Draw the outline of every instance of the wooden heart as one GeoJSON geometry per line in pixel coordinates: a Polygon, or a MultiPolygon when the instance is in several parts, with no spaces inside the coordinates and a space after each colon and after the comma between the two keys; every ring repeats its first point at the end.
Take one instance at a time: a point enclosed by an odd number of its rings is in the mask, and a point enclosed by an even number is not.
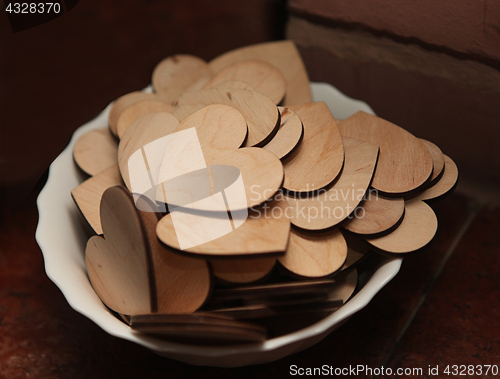
{"type": "Polygon", "coordinates": [[[265,258],[242,259],[217,259],[211,260],[211,264],[214,275],[223,282],[232,284],[251,283],[263,279],[271,273],[275,265],[276,261],[276,257],[263,257],[265,258]]]}
{"type": "Polygon", "coordinates": [[[131,315],[150,313],[154,307],[150,272],[151,266],[142,225],[131,196],[123,187],[113,187],[104,192],[100,207],[101,221],[105,238],[96,235],[88,240],[86,251],[86,265],[90,281],[100,299],[111,309],[122,314],[131,315]]]}
{"type": "Polygon", "coordinates": [[[157,229],[158,238],[167,245],[175,249],[181,249],[181,241],[186,241],[185,245],[192,245],[191,247],[182,249],[184,252],[204,255],[235,256],[262,254],[281,254],[286,250],[290,228],[290,222],[286,215],[286,201],[282,198],[273,200],[247,212],[231,212],[231,219],[222,212],[198,212],[190,213],[186,211],[175,211],[168,214],[159,221],[157,229]]]}
{"type": "Polygon", "coordinates": [[[342,225],[342,227],[354,233],[368,235],[372,235],[382,233],[387,231],[399,223],[404,216],[405,208],[405,203],[403,199],[399,198],[386,198],[377,195],[375,191],[369,190],[365,199],[356,210],[348,222],[342,225]]]}
{"type": "Polygon", "coordinates": [[[164,101],[170,104],[174,102],[185,90],[199,80],[208,79],[212,76],[212,72],[205,61],[195,56],[189,55],[174,55],[161,61],[155,68],[152,75],[152,83],[155,90],[159,97],[164,101]]]}
{"type": "Polygon", "coordinates": [[[213,84],[210,88],[217,89],[215,88],[222,89],[235,89],[250,90],[255,91],[255,89],[248,83],[244,81],[236,80],[226,80],[228,81],[224,81],[213,84]]]}
{"type": "Polygon", "coordinates": [[[108,128],[99,129],[93,130],[81,136],[77,141],[74,147],[73,154],[74,159],[78,166],[86,173],[91,176],[96,174],[109,167],[117,164],[117,152],[118,142],[108,128]]]}
{"type": "Polygon", "coordinates": [[[221,315],[205,313],[185,314],[151,314],[132,316],[130,320],[130,326],[135,330],[139,332],[165,337],[171,340],[180,341],[191,343],[238,343],[261,342],[265,340],[267,332],[263,327],[254,324],[238,321],[221,315]]]}
{"type": "Polygon", "coordinates": [[[218,83],[230,80],[239,80],[249,83],[254,89],[270,98],[275,104],[279,104],[284,98],[286,90],[286,80],[280,70],[270,63],[256,59],[247,59],[229,65],[217,73],[205,84],[204,89],[210,88],[218,83]]]}
{"type": "Polygon", "coordinates": [[[108,120],[109,128],[111,132],[115,135],[117,135],[117,123],[120,116],[123,111],[129,106],[136,102],[144,100],[155,100],[159,98],[154,94],[140,91],[136,91],[124,95],[117,99],[112,105],[109,113],[108,120]]]}
{"type": "Polygon", "coordinates": [[[290,207],[290,215],[292,224],[301,228],[309,230],[322,230],[337,225],[349,216],[364,198],[367,189],[372,179],[375,169],[379,150],[377,146],[370,143],[350,138],[344,136],[343,141],[345,156],[345,161],[342,173],[334,185],[327,190],[320,190],[318,194],[308,196],[291,194],[286,197],[290,207]]]}
{"type": "Polygon", "coordinates": [[[294,42],[290,40],[286,40],[259,44],[240,48],[221,55],[209,62],[209,66],[214,73],[218,72],[232,64],[247,59],[259,59],[270,63],[277,67],[282,73],[286,79],[286,94],[285,98],[282,102],[284,106],[295,104],[299,104],[308,103],[312,101],[308,75],[301,57],[294,42]]]}
{"type": "Polygon", "coordinates": [[[428,185],[432,185],[440,179],[442,174],[445,167],[445,160],[444,155],[437,145],[427,140],[419,138],[420,140],[428,150],[431,156],[433,164],[433,172],[428,185]]]}
{"type": "Polygon", "coordinates": [[[117,137],[122,138],[125,131],[129,126],[139,118],[147,114],[155,112],[167,112],[171,113],[173,110],[173,106],[164,102],[160,100],[147,100],[143,100],[136,102],[124,109],[117,121],[117,137]]]}
{"type": "Polygon", "coordinates": [[[124,186],[118,166],[115,164],[83,182],[79,186],[72,190],[71,194],[75,203],[93,230],[98,234],[103,234],[101,223],[100,208],[101,199],[105,191],[109,188],[117,186],[124,186]]]}
{"type": "Polygon", "coordinates": [[[283,162],[285,171],[284,188],[294,192],[311,192],[325,187],[332,183],[339,175],[344,161],[344,150],[341,136],[331,113],[327,106],[324,102],[318,102],[289,107],[301,118],[304,130],[303,139],[297,150],[283,162]]]}
{"type": "Polygon", "coordinates": [[[346,260],[347,254],[347,245],[345,239],[338,229],[322,233],[301,231],[293,227],[291,230],[289,244],[285,254],[277,259],[292,274],[302,277],[323,277],[331,274],[340,269],[346,260]]]}
{"type": "Polygon", "coordinates": [[[139,215],[144,226],[146,240],[152,263],[152,272],[155,284],[154,291],[157,307],[156,311],[163,314],[192,313],[202,306],[207,299],[211,289],[211,276],[206,260],[198,257],[190,257],[176,253],[160,242],[156,234],[159,214],[155,213],[156,208],[144,198],[139,198],[137,206],[139,215]]]}
{"type": "Polygon", "coordinates": [[[444,196],[454,189],[457,183],[459,175],[457,166],[449,157],[445,155],[444,157],[445,165],[444,171],[442,175],[439,179],[435,184],[418,195],[415,199],[424,200],[435,200],[440,198],[444,196]]]}
{"type": "Polygon", "coordinates": [[[279,113],[277,108],[273,101],[264,95],[258,92],[246,90],[232,89],[215,89],[187,92],[183,93],[175,103],[174,115],[181,121],[203,108],[209,105],[216,104],[222,104],[234,107],[243,114],[248,127],[248,137],[245,146],[261,146],[267,143],[274,135],[278,129],[279,125],[279,113]]]}
{"type": "Polygon", "coordinates": [[[277,133],[270,142],[263,146],[264,149],[273,153],[280,159],[285,159],[298,147],[302,140],[303,136],[303,126],[299,116],[294,112],[288,108],[284,107],[278,107],[280,114],[280,125],[277,133]]]}
{"type": "Polygon", "coordinates": [[[384,193],[394,196],[414,191],[426,183],[432,174],[433,166],[431,155],[422,142],[404,129],[381,118],[360,111],[339,124],[339,128],[342,135],[373,143],[381,147],[376,171],[371,186],[384,193]]]}
{"type": "Polygon", "coordinates": [[[366,238],[367,242],[373,246],[383,251],[393,253],[406,253],[415,251],[427,245],[432,239],[437,231],[438,223],[435,213],[427,204],[420,200],[413,200],[405,202],[405,215],[403,221],[395,230],[388,234],[377,238],[366,238]]]}
{"type": "Polygon", "coordinates": [[[129,159],[137,150],[142,149],[148,144],[173,133],[179,125],[179,121],[171,114],[166,112],[155,112],[141,117],[129,126],[122,137],[118,147],[118,162],[123,180],[127,187],[132,191],[129,175],[129,159]]]}

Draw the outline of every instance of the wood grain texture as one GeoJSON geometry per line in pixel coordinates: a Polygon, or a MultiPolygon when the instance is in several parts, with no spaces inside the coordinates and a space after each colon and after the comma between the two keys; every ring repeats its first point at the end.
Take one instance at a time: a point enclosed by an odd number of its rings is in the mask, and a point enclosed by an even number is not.
{"type": "Polygon", "coordinates": [[[171,113],[163,112],[156,112],[142,116],[129,126],[122,137],[118,147],[118,162],[123,180],[127,187],[131,189],[129,178],[129,174],[128,161],[132,154],[149,143],[174,132],[180,123],[171,113]]]}
{"type": "Polygon", "coordinates": [[[433,166],[431,155],[422,142],[404,129],[381,118],[360,111],[339,124],[340,133],[344,136],[355,138],[376,144],[380,147],[380,153],[377,168],[371,185],[381,192],[392,195],[404,194],[415,190],[426,183],[432,174],[433,166]]]}
{"type": "Polygon", "coordinates": [[[246,90],[232,89],[215,89],[187,92],[182,94],[175,104],[174,115],[181,121],[197,111],[211,104],[222,104],[234,107],[244,115],[248,128],[248,136],[245,146],[260,146],[266,143],[275,133],[279,126],[279,112],[272,100],[258,92],[246,90]]]}
{"type": "MultiPolygon", "coordinates": [[[[184,250],[188,253],[223,256],[235,256],[263,254],[283,254],[287,247],[290,228],[290,222],[285,213],[287,205],[285,200],[281,199],[271,201],[248,211],[248,218],[245,214],[231,213],[233,223],[238,225],[235,230],[231,225],[232,231],[218,238],[184,250]]],[[[217,212],[209,212],[186,216],[186,220],[181,219],[174,226],[172,214],[181,211],[175,211],[163,217],[158,224],[157,231],[158,238],[167,245],[175,249],[181,249],[176,233],[180,228],[189,231],[190,226],[197,237],[206,235],[211,236],[217,226],[217,212]]]]}
{"type": "Polygon", "coordinates": [[[338,229],[322,233],[314,233],[302,231],[292,228],[291,231],[289,244],[285,254],[278,258],[279,262],[289,271],[293,274],[302,277],[323,277],[331,274],[340,269],[346,260],[347,254],[347,245],[345,239],[342,234],[338,229]]]}
{"type": "Polygon", "coordinates": [[[78,166],[86,173],[92,176],[111,166],[116,165],[118,160],[117,156],[118,142],[108,129],[108,128],[99,129],[93,130],[81,136],[76,142],[73,152],[74,159],[78,166]]]}
{"type": "Polygon", "coordinates": [[[330,110],[324,102],[318,102],[289,107],[301,118],[304,130],[303,140],[295,152],[283,162],[285,171],[284,188],[294,192],[309,192],[323,188],[329,185],[338,177],[344,162],[344,150],[341,136],[330,110]]]}
{"type": "Polygon", "coordinates": [[[209,343],[213,344],[226,343],[232,343],[237,344],[242,343],[261,342],[265,340],[267,334],[266,329],[258,325],[234,320],[231,318],[216,314],[211,314],[206,313],[184,314],[152,314],[132,316],[130,320],[130,324],[133,329],[139,332],[147,334],[157,335],[170,340],[179,341],[190,343],[209,343]]]}
{"type": "Polygon", "coordinates": [[[427,189],[417,196],[415,199],[424,200],[429,200],[436,199],[443,196],[447,194],[454,189],[457,183],[459,175],[458,169],[456,165],[450,157],[444,155],[445,166],[443,174],[441,178],[431,187],[427,189]]]}
{"type": "Polygon", "coordinates": [[[431,142],[427,140],[419,138],[420,140],[428,150],[431,156],[433,164],[433,172],[429,184],[430,186],[440,179],[440,175],[441,175],[444,169],[445,165],[444,155],[438,146],[431,142]]]}
{"type": "Polygon", "coordinates": [[[312,101],[312,97],[310,91],[309,80],[305,66],[294,42],[290,40],[286,40],[259,44],[240,48],[221,55],[209,62],[209,66],[215,74],[233,63],[248,59],[259,59],[270,63],[277,67],[283,74],[286,79],[286,96],[282,103],[284,106],[298,104],[308,103],[312,101]]]}
{"type": "Polygon", "coordinates": [[[105,191],[109,188],[117,186],[124,186],[119,169],[117,165],[114,165],[104,170],[98,174],[88,179],[72,190],[71,194],[77,206],[93,230],[98,234],[102,234],[103,232],[101,223],[100,208],[101,199],[105,191]]]}
{"type": "Polygon", "coordinates": [[[125,108],[119,117],[117,123],[117,135],[120,139],[128,127],[139,118],[147,114],[155,112],[167,112],[171,113],[173,110],[173,106],[164,102],[160,100],[153,100],[149,99],[147,100],[142,100],[134,103],[125,108]]]}
{"type": "Polygon", "coordinates": [[[347,243],[348,249],[346,260],[343,265],[339,271],[343,271],[355,266],[365,258],[370,251],[370,246],[365,240],[350,233],[343,233],[345,239],[347,243]]]}
{"type": "Polygon", "coordinates": [[[203,108],[184,119],[179,125],[175,132],[192,128],[196,128],[197,136],[203,150],[208,149],[237,149],[244,143],[248,130],[244,116],[235,108],[230,106],[219,104],[213,104],[203,108]]]}
{"type": "Polygon", "coordinates": [[[234,89],[251,90],[255,91],[254,87],[250,84],[244,81],[240,80],[225,80],[227,81],[223,81],[216,83],[209,87],[210,90],[210,88],[217,89],[234,89]]]}
{"type": "Polygon", "coordinates": [[[404,215],[405,209],[405,203],[403,199],[391,199],[380,196],[370,190],[365,199],[356,210],[353,218],[342,226],[344,228],[354,233],[366,235],[376,234],[384,232],[388,230],[399,222],[404,215]]]}
{"type": "Polygon", "coordinates": [[[102,198],[100,213],[105,238],[98,236],[91,237],[87,243],[86,254],[86,264],[89,277],[93,287],[101,300],[111,309],[121,314],[132,315],[150,313],[153,307],[150,284],[150,261],[141,222],[138,215],[132,198],[126,189],[122,187],[112,187],[105,192],[102,198]]]}
{"type": "Polygon", "coordinates": [[[254,89],[254,90],[263,94],[270,98],[275,104],[279,104],[284,98],[286,91],[286,80],[284,76],[278,68],[272,64],[259,59],[249,59],[236,62],[224,68],[213,76],[204,86],[205,89],[213,87],[215,84],[230,80],[239,80],[249,83],[254,89]]]}
{"type": "Polygon", "coordinates": [[[154,94],[140,91],[136,91],[124,95],[119,98],[112,104],[108,118],[109,128],[114,135],[117,135],[117,123],[120,116],[123,111],[129,106],[136,102],[144,100],[154,100],[159,98],[154,94]]]}
{"type": "Polygon", "coordinates": [[[415,251],[427,245],[432,239],[437,231],[438,223],[437,218],[433,210],[427,204],[420,200],[412,200],[405,202],[405,215],[401,224],[392,232],[384,236],[376,238],[367,238],[366,240],[373,246],[381,250],[392,253],[407,253],[415,251]]]}
{"type": "Polygon", "coordinates": [[[344,168],[339,178],[334,185],[327,190],[321,190],[316,194],[309,196],[298,196],[290,193],[287,198],[291,210],[290,215],[292,224],[301,228],[309,230],[321,230],[337,225],[348,217],[355,209],[363,199],[373,176],[376,166],[379,149],[377,145],[344,136],[343,141],[345,156],[344,168]]]}
{"type": "Polygon", "coordinates": [[[153,206],[141,198],[142,203],[138,212],[145,230],[146,243],[151,257],[155,287],[154,296],[156,296],[157,312],[165,314],[186,313],[192,313],[202,306],[208,297],[211,289],[211,277],[208,265],[205,259],[181,255],[173,251],[160,242],[156,234],[156,229],[158,222],[158,217],[153,206]],[[149,211],[145,211],[149,205],[149,211]]]}
{"type": "Polygon", "coordinates": [[[211,260],[211,264],[213,273],[217,278],[226,283],[236,284],[251,283],[262,279],[269,275],[275,266],[276,261],[276,257],[264,257],[266,258],[244,259],[221,259],[211,260]]]}
{"type": "Polygon", "coordinates": [[[270,142],[263,146],[264,149],[273,153],[280,159],[284,159],[287,157],[298,147],[302,140],[303,134],[303,126],[300,117],[294,112],[288,108],[284,107],[278,107],[280,114],[280,123],[279,130],[270,142]]]}
{"type": "Polygon", "coordinates": [[[159,97],[164,101],[171,104],[190,86],[201,79],[210,78],[212,73],[206,62],[200,58],[190,55],[182,55],[180,54],[171,56],[161,61],[155,68],[152,75],[152,83],[155,90],[159,97]]]}

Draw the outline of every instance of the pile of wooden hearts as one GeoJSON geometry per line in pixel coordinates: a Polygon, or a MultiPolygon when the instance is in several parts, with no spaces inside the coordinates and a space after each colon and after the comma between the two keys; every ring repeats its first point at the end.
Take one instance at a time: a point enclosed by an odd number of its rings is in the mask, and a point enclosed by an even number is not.
{"type": "Polygon", "coordinates": [[[246,47],[224,54],[208,63],[194,56],[178,55],[165,59],[155,69],[151,78],[155,93],[135,92],[120,97],[111,107],[108,128],[91,131],[80,138],[74,147],[74,160],[90,177],[71,192],[75,203],[97,235],[90,238],[86,251],[87,270],[94,289],[105,305],[122,316],[135,330],[184,341],[231,342],[261,341],[277,332],[262,320],[306,312],[324,315],[335,310],[349,299],[356,287],[357,277],[355,266],[368,252],[405,253],[416,251],[430,242],[437,230],[437,218],[426,202],[441,197],[453,189],[458,179],[457,167],[438,147],[381,118],[360,111],[345,120],[335,120],[325,103],[312,101],[307,74],[294,44],[288,40],[246,47]],[[209,207],[200,199],[183,200],[159,185],[152,198],[134,192],[129,166],[131,159],[137,159],[150,170],[152,187],[173,178],[178,171],[195,171],[200,161],[192,150],[182,146],[173,158],[163,159],[157,170],[152,168],[153,158],[145,147],[165,137],[195,129],[203,155],[208,180],[206,198],[223,193],[228,179],[219,177],[216,167],[235,167],[242,178],[243,200],[211,202],[209,207]],[[188,236],[194,243],[183,249],[179,225],[193,232],[188,236]],[[222,226],[231,228],[208,242],[206,236],[222,226]],[[248,319],[260,320],[249,324],[248,319]]]}

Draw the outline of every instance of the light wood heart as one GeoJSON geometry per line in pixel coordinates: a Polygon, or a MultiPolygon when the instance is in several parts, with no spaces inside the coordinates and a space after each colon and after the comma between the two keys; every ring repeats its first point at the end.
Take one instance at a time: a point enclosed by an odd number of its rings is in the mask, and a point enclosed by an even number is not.
{"type": "Polygon", "coordinates": [[[129,106],[136,102],[144,100],[155,100],[159,98],[154,94],[140,91],[136,91],[124,95],[117,99],[112,105],[109,113],[108,120],[109,128],[111,132],[115,135],[117,135],[117,123],[120,116],[123,111],[129,106]]]}
{"type": "Polygon", "coordinates": [[[299,116],[294,112],[288,108],[284,107],[278,107],[280,114],[280,125],[277,133],[270,142],[263,146],[264,149],[273,153],[280,159],[285,159],[298,147],[302,140],[303,134],[303,126],[299,116]]]}
{"type": "Polygon", "coordinates": [[[270,63],[257,59],[247,59],[232,64],[224,68],[213,76],[204,86],[205,89],[213,87],[215,84],[230,80],[238,80],[248,82],[254,89],[270,98],[275,104],[279,104],[284,98],[286,91],[286,79],[278,68],[270,63]]]}
{"type": "Polygon", "coordinates": [[[445,160],[444,155],[437,145],[427,140],[419,138],[420,140],[428,150],[431,156],[433,164],[433,171],[432,176],[430,180],[429,185],[433,185],[435,183],[440,179],[442,174],[445,167],[445,160]]]}
{"type": "Polygon", "coordinates": [[[212,76],[212,72],[205,61],[195,56],[189,55],[180,55],[171,56],[161,61],[155,68],[152,75],[152,84],[159,97],[164,101],[170,104],[174,102],[183,92],[199,80],[207,80],[212,76]]]}
{"type": "Polygon", "coordinates": [[[282,73],[286,79],[286,94],[285,98],[282,102],[284,106],[298,104],[308,103],[312,101],[308,75],[299,52],[294,42],[290,40],[285,41],[269,42],[240,48],[221,55],[209,62],[209,66],[214,73],[219,72],[228,66],[239,61],[250,59],[259,59],[270,63],[277,67],[282,73]]]}
{"type": "Polygon", "coordinates": [[[129,178],[129,159],[137,150],[141,149],[148,144],[173,133],[179,125],[179,121],[171,114],[166,112],[156,112],[142,116],[129,126],[125,132],[119,144],[118,151],[118,162],[124,182],[129,190],[132,190],[129,178]]]}
{"type": "Polygon", "coordinates": [[[216,83],[210,87],[208,88],[219,89],[233,89],[250,90],[255,91],[255,89],[248,83],[244,81],[236,80],[226,80],[228,81],[224,81],[216,83]]]}
{"type": "Polygon", "coordinates": [[[258,207],[242,213],[231,212],[232,220],[228,219],[227,215],[220,212],[199,212],[191,213],[176,211],[168,214],[161,219],[157,227],[158,238],[167,245],[175,249],[182,249],[178,236],[179,234],[190,240],[194,246],[184,249],[183,252],[206,255],[229,256],[237,256],[263,254],[281,254],[286,250],[290,228],[290,222],[286,215],[286,209],[287,205],[285,199],[275,199],[258,207]],[[221,236],[212,240],[209,239],[217,236],[217,234],[221,236]],[[201,243],[196,245],[196,241],[201,243]]]}
{"type": "Polygon", "coordinates": [[[108,129],[108,128],[99,129],[93,130],[81,136],[77,141],[74,147],[73,154],[74,159],[78,166],[86,173],[92,176],[109,167],[117,164],[117,154],[118,142],[108,129]]]}
{"type": "Polygon", "coordinates": [[[420,200],[413,200],[405,202],[405,215],[402,223],[392,232],[379,238],[367,238],[366,240],[373,246],[381,250],[392,253],[407,253],[415,251],[423,247],[429,243],[437,232],[438,223],[437,218],[434,212],[427,204],[420,200]]]}
{"type": "Polygon", "coordinates": [[[343,225],[344,228],[354,233],[366,235],[378,234],[385,232],[399,223],[404,216],[405,208],[405,201],[401,198],[387,198],[378,195],[373,191],[369,190],[365,199],[356,210],[350,220],[343,225]]]}
{"type": "Polygon", "coordinates": [[[417,138],[404,129],[381,118],[360,111],[339,124],[339,128],[342,135],[370,142],[381,147],[376,171],[371,186],[382,192],[395,196],[414,191],[425,184],[432,174],[433,166],[431,155],[423,143],[417,138]]]}
{"type": "Polygon", "coordinates": [[[247,136],[248,130],[244,116],[235,108],[230,106],[219,104],[214,104],[203,108],[184,119],[177,128],[176,132],[191,128],[195,128],[201,146],[204,151],[208,149],[237,149],[242,146],[247,136]]]}
{"type": "Polygon", "coordinates": [[[285,254],[278,258],[279,262],[290,272],[301,277],[323,277],[331,274],[340,269],[346,260],[347,254],[347,246],[346,241],[341,232],[337,229],[321,233],[301,231],[292,227],[291,231],[289,244],[285,254]]]}
{"type": "Polygon", "coordinates": [[[444,196],[454,189],[457,183],[459,175],[458,169],[455,163],[449,157],[444,155],[445,166],[443,174],[439,180],[431,187],[427,189],[417,196],[415,199],[424,200],[432,200],[440,198],[444,196]]]}
{"type": "Polygon", "coordinates": [[[101,220],[105,238],[96,235],[88,240],[86,251],[86,264],[89,278],[95,291],[104,304],[116,312],[128,315],[133,315],[149,313],[155,308],[154,299],[151,293],[150,259],[143,232],[143,228],[131,196],[123,187],[114,187],[107,190],[103,195],[100,208],[101,220]]]}
{"type": "Polygon", "coordinates": [[[211,265],[215,276],[222,281],[226,283],[236,284],[251,283],[263,279],[271,273],[275,265],[276,261],[276,257],[265,257],[263,258],[259,258],[243,259],[239,258],[233,259],[222,259],[222,258],[211,260],[211,265]]]}
{"type": "Polygon", "coordinates": [[[245,146],[261,146],[267,143],[274,135],[278,129],[279,125],[279,113],[277,108],[273,101],[261,93],[254,91],[235,89],[215,89],[187,92],[183,93],[175,103],[174,115],[181,121],[201,109],[209,105],[216,104],[222,104],[234,107],[243,114],[248,127],[248,137],[245,146]]]}
{"type": "Polygon", "coordinates": [[[322,230],[337,225],[351,215],[362,200],[372,179],[375,169],[379,150],[377,145],[351,138],[344,137],[343,142],[345,154],[345,161],[343,171],[336,183],[327,190],[320,190],[318,194],[308,196],[291,194],[286,197],[290,207],[290,215],[292,224],[301,228],[309,230],[322,230]]]}
{"type": "Polygon", "coordinates": [[[122,138],[127,128],[134,122],[139,118],[147,114],[155,112],[167,112],[171,113],[173,110],[173,106],[162,101],[158,99],[159,100],[143,100],[136,102],[124,109],[117,121],[117,134],[119,138],[122,138]]]}
{"type": "Polygon", "coordinates": [[[118,166],[115,164],[83,182],[79,186],[72,190],[71,194],[75,203],[93,230],[98,234],[102,234],[103,232],[101,223],[100,208],[101,199],[105,191],[109,188],[117,186],[124,186],[118,166]]]}
{"type": "Polygon", "coordinates": [[[155,211],[155,207],[143,198],[139,198],[140,204],[138,212],[144,227],[146,240],[152,263],[152,270],[155,286],[154,296],[156,297],[157,311],[164,314],[187,313],[195,312],[208,298],[211,288],[211,277],[208,265],[205,259],[197,257],[189,257],[173,251],[159,241],[156,232],[159,216],[155,211]]]}
{"type": "Polygon", "coordinates": [[[344,150],[341,136],[330,110],[324,102],[318,102],[289,107],[301,118],[304,129],[303,139],[297,150],[283,162],[285,171],[284,188],[294,192],[311,192],[325,187],[332,183],[339,175],[344,162],[344,150]]]}

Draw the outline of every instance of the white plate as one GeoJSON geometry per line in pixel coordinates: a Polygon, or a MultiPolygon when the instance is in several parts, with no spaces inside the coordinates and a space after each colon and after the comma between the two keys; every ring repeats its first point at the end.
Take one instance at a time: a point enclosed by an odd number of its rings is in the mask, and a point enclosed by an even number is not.
{"type": "MultiPolygon", "coordinates": [[[[210,347],[169,342],[161,339],[136,333],[110,313],[97,296],[92,287],[87,276],[84,255],[86,241],[91,234],[73,201],[70,194],[71,190],[85,180],[73,160],[72,153],[75,142],[83,134],[94,129],[106,127],[110,105],[103,112],[94,119],[76,130],[69,144],[50,166],[48,180],[37,200],[39,215],[39,221],[36,233],[36,239],[43,253],[47,275],[59,288],[72,308],[89,318],[111,335],[135,342],[150,349],[158,354],[190,364],[228,367],[232,367],[269,362],[302,350],[314,344],[345,322],[352,315],[367,305],[370,301],[399,271],[402,258],[380,258],[380,263],[365,285],[346,305],[322,320],[308,327],[286,335],[268,340],[263,343],[220,347],[210,347]]],[[[365,103],[347,97],[331,85],[322,83],[311,83],[314,101],[325,101],[335,117],[343,119],[360,110],[374,114],[373,110],[365,103]]]]}

